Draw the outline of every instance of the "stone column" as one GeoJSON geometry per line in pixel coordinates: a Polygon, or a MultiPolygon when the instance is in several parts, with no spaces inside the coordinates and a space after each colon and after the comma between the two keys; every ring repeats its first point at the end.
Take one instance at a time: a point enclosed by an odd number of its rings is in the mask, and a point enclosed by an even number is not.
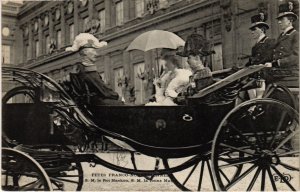
{"type": "Polygon", "coordinates": [[[65,16],[64,5],[65,4],[61,3],[60,8],[61,14],[61,18],[60,23],[61,21],[60,25],[61,23],[61,43],[62,43],[61,47],[67,46],[66,45],[66,27],[65,16]]]}
{"type": "Polygon", "coordinates": [[[123,9],[124,19],[124,23],[126,23],[130,18],[130,4],[135,2],[136,1],[127,0],[123,0],[123,9]]]}
{"type": "Polygon", "coordinates": [[[108,83],[111,88],[112,86],[113,79],[112,81],[111,77],[111,66],[110,68],[111,64],[110,57],[108,54],[104,56],[104,71],[107,82],[107,85],[108,83]]]}
{"type": "Polygon", "coordinates": [[[39,48],[39,56],[41,56],[45,51],[44,52],[43,40],[44,42],[43,34],[42,21],[41,17],[38,17],[38,32],[39,48]]]}
{"type": "Polygon", "coordinates": [[[222,36],[223,41],[222,43],[223,63],[223,67],[226,68],[230,68],[237,65],[237,41],[239,41],[235,38],[237,37],[236,20],[235,12],[237,11],[237,4],[236,0],[233,0],[229,1],[224,1],[224,3],[221,3],[221,16],[222,36]]]}
{"type": "Polygon", "coordinates": [[[107,29],[111,27],[111,0],[105,0],[105,28],[107,29]]]}
{"type": "Polygon", "coordinates": [[[54,36],[54,32],[53,17],[52,10],[48,12],[49,22],[49,34],[50,40],[52,38],[56,39],[54,36]]]}
{"type": "Polygon", "coordinates": [[[32,19],[28,24],[28,29],[29,33],[28,40],[29,49],[30,51],[28,56],[27,54],[27,60],[32,59],[33,57],[33,50],[34,52],[33,45],[33,26],[34,22],[32,19]]]}
{"type": "Polygon", "coordinates": [[[89,1],[88,4],[88,15],[90,22],[92,20],[93,16],[94,5],[94,1],[89,1]]]}
{"type": "Polygon", "coordinates": [[[79,1],[75,0],[76,1],[73,1],[74,8],[73,12],[74,18],[74,29],[75,37],[78,33],[79,35],[79,22],[80,24],[79,19],[79,15],[78,11],[79,1]]]}

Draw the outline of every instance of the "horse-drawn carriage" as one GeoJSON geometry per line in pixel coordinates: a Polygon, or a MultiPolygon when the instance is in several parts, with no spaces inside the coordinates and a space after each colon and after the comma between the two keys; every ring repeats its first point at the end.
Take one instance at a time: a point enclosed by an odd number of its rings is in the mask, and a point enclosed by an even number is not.
{"type": "MultiPolygon", "coordinates": [[[[186,98],[181,106],[89,106],[82,103],[78,104],[59,84],[45,75],[26,69],[3,67],[2,74],[3,82],[7,82],[10,88],[3,96],[2,103],[3,110],[2,149],[2,190],[49,190],[53,189],[64,190],[81,190],[83,183],[83,171],[81,163],[86,162],[94,164],[99,164],[116,171],[133,174],[150,179],[157,175],[167,174],[175,185],[183,190],[203,190],[204,174],[207,174],[213,190],[299,190],[299,119],[296,102],[288,89],[278,85],[273,84],[268,87],[265,93],[265,98],[245,101],[239,105],[235,105],[235,101],[241,90],[246,90],[251,81],[249,76],[254,73],[263,69],[263,66],[253,66],[236,72],[186,98]],[[90,139],[104,137],[122,148],[122,151],[130,155],[131,164],[125,166],[117,164],[91,152],[79,153],[69,146],[85,146],[90,139]],[[154,164],[153,169],[145,168],[138,162],[140,154],[146,155],[154,164]],[[256,181],[260,174],[262,179],[256,181]]],[[[86,97],[79,93],[78,97],[86,97]]]]}

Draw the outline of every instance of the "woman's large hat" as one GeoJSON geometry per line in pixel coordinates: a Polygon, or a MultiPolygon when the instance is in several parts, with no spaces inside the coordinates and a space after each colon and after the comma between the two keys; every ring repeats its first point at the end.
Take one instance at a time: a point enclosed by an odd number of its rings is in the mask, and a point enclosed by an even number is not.
{"type": "Polygon", "coordinates": [[[298,18],[298,16],[293,12],[295,8],[296,4],[296,2],[291,1],[287,1],[289,2],[279,5],[279,11],[277,19],[279,19],[283,17],[289,16],[294,17],[295,20],[299,19],[298,18]]]}
{"type": "Polygon", "coordinates": [[[201,35],[199,34],[194,33],[187,37],[183,51],[179,52],[177,52],[177,55],[184,57],[188,57],[190,55],[195,55],[206,56],[211,54],[215,52],[212,49],[212,44],[201,35]]]}
{"type": "Polygon", "coordinates": [[[256,27],[266,27],[266,29],[269,29],[269,25],[265,22],[267,19],[267,14],[261,13],[257,14],[259,15],[255,15],[251,17],[251,23],[252,23],[249,29],[251,30],[255,28],[256,27]]]}
{"type": "Polygon", "coordinates": [[[68,47],[64,50],[69,51],[73,51],[73,52],[77,51],[81,48],[99,48],[103,47],[107,45],[107,42],[103,41],[99,42],[99,41],[96,37],[91,34],[87,33],[80,33],[80,34],[76,36],[73,42],[73,43],[72,47],[68,47]]]}

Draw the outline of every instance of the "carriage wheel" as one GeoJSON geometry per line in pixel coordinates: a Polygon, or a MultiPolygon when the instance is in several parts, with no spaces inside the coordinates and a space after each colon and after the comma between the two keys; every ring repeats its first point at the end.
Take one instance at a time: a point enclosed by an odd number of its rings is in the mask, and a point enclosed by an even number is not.
{"type": "MultiPolygon", "coordinates": [[[[36,158],[41,165],[42,165],[49,176],[52,186],[54,190],[73,191],[79,191],[82,189],[83,181],[83,171],[81,163],[74,160],[73,157],[62,159],[55,158],[49,159],[37,156],[36,158]]],[[[61,152],[70,152],[72,157],[75,153],[69,148],[65,146],[51,145],[43,145],[41,146],[35,146],[35,150],[40,150],[43,152],[47,153],[47,151],[60,153],[61,152]]]]}
{"type": "MultiPolygon", "coordinates": [[[[270,85],[269,83],[263,95],[263,98],[269,98],[277,100],[285,103],[289,105],[298,111],[298,104],[292,92],[286,87],[275,83],[271,83],[270,85]]],[[[239,97],[238,97],[241,102],[244,102],[248,100],[245,95],[241,96],[239,94],[239,97]]],[[[246,94],[248,93],[243,93],[246,94]]]]}
{"type": "MultiPolygon", "coordinates": [[[[199,160],[195,161],[194,165],[183,170],[175,173],[172,173],[168,174],[169,177],[174,184],[180,189],[184,191],[198,191],[207,190],[212,191],[212,190],[216,191],[216,184],[213,178],[213,176],[211,166],[211,157],[210,153],[205,154],[197,155],[199,160]]],[[[181,159],[163,159],[163,161],[165,168],[168,168],[176,166],[183,163],[188,158],[185,158],[181,159]]],[[[233,179],[234,178],[239,175],[240,172],[242,168],[242,166],[237,166],[232,168],[233,175],[233,179]]]]}
{"type": "Polygon", "coordinates": [[[267,190],[274,191],[281,190],[279,191],[298,190],[299,178],[299,126],[298,113],[288,105],[272,99],[255,99],[243,103],[232,110],[221,122],[214,138],[212,151],[213,171],[218,186],[220,190],[248,191],[252,190],[267,191],[267,190]],[[234,174],[229,170],[236,165],[243,165],[240,175],[232,180],[225,179],[234,174]],[[230,154],[230,159],[223,154],[230,154]],[[236,155],[241,153],[245,155],[236,155]]]}
{"type": "Polygon", "coordinates": [[[17,87],[10,90],[3,96],[2,101],[3,104],[11,102],[17,102],[18,99],[22,99],[20,98],[17,97],[23,97],[21,98],[25,100],[21,102],[24,103],[33,103],[35,100],[35,94],[33,88],[26,86],[19,86],[21,87],[17,87]]]}
{"type": "Polygon", "coordinates": [[[298,109],[298,105],[296,100],[292,92],[286,87],[278,84],[273,83],[268,85],[265,92],[263,96],[263,98],[270,98],[283,102],[287,104],[293,108],[297,110],[298,109]]]}
{"type": "Polygon", "coordinates": [[[45,171],[38,162],[28,155],[24,153],[14,149],[2,148],[2,190],[7,191],[52,191],[52,188],[50,180],[45,171]]]}

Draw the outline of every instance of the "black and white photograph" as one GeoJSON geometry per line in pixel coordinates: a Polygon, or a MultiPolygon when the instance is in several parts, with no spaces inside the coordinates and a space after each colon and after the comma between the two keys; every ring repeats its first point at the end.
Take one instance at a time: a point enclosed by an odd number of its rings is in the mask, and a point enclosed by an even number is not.
{"type": "Polygon", "coordinates": [[[1,136],[1,190],[6,191],[242,191],[300,191],[299,74],[299,1],[295,0],[33,0],[1,0],[1,136]]]}

